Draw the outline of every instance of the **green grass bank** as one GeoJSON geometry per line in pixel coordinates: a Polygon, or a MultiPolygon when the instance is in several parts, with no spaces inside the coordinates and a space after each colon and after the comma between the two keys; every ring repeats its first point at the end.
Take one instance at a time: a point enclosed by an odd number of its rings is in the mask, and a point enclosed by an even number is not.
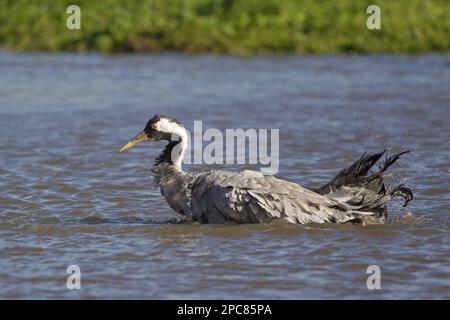
{"type": "Polygon", "coordinates": [[[5,50],[26,51],[97,51],[109,53],[120,52],[145,52],[174,51],[196,53],[209,52],[245,55],[260,53],[400,53],[450,52],[450,0],[322,0],[171,0],[0,0],[0,48],[5,50]],[[81,9],[81,30],[68,30],[66,26],[66,7],[76,3],[81,9]],[[365,22],[369,16],[365,9],[373,3],[381,7],[381,30],[368,30],[365,22]]]}

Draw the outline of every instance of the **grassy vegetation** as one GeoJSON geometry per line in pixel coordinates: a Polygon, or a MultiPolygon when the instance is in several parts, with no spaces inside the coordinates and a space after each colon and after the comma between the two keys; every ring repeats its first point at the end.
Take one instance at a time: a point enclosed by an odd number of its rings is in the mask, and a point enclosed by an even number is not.
{"type": "Polygon", "coordinates": [[[448,52],[450,47],[450,1],[445,0],[233,0],[40,0],[0,0],[0,48],[14,50],[130,52],[150,52],[167,50],[189,52],[216,52],[242,55],[271,52],[316,53],[382,52],[413,53],[435,51],[448,52]],[[81,7],[81,30],[67,30],[66,25],[66,7],[72,3],[81,7]],[[381,7],[381,30],[367,30],[366,25],[366,7],[374,3],[381,7]]]}

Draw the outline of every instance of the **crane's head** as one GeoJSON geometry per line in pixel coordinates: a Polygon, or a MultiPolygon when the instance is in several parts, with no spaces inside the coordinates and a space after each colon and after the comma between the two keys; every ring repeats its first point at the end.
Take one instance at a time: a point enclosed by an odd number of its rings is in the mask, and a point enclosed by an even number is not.
{"type": "Polygon", "coordinates": [[[186,131],[181,123],[174,119],[161,115],[156,115],[148,121],[143,131],[142,131],[124,145],[122,147],[118,152],[122,152],[144,141],[149,140],[155,141],[164,140],[170,141],[173,139],[180,139],[180,137],[184,137],[186,135],[186,131]]]}

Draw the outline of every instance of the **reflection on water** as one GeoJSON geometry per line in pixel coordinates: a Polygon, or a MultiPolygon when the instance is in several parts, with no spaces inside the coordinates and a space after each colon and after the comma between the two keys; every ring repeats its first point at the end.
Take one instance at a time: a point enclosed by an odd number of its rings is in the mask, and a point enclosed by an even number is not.
{"type": "MultiPolygon", "coordinates": [[[[420,298],[450,298],[449,220],[450,208],[449,149],[450,61],[448,57],[435,55],[410,57],[381,56],[261,57],[246,59],[210,56],[152,55],[112,56],[56,54],[20,54],[0,53],[0,60],[0,258],[0,298],[420,298]],[[116,150],[143,126],[148,118],[158,112],[177,117],[191,130],[194,120],[203,120],[204,127],[229,128],[280,128],[280,176],[302,184],[315,185],[322,183],[365,151],[409,149],[413,152],[397,164],[393,181],[409,184],[416,196],[406,211],[398,204],[392,205],[389,223],[380,226],[326,225],[291,225],[281,222],[257,225],[186,225],[168,207],[152,184],[149,168],[162,145],[143,145],[123,155],[116,150]],[[82,275],[82,291],[66,290],[66,267],[72,264],[80,265],[82,275]],[[373,264],[379,265],[382,273],[382,290],[368,290],[366,268],[373,264]]],[[[188,168],[198,171],[208,168],[197,164],[188,168]]]]}

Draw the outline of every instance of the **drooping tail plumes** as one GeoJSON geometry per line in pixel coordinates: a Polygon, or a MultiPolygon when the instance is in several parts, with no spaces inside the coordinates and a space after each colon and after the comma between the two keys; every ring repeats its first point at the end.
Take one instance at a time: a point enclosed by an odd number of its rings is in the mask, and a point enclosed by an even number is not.
{"type": "Polygon", "coordinates": [[[413,199],[413,194],[410,188],[403,185],[399,185],[393,188],[386,187],[383,178],[383,173],[393,164],[398,160],[400,156],[410,151],[404,151],[385,157],[384,160],[380,160],[386,153],[386,149],[382,152],[371,155],[364,154],[348,168],[342,170],[329,182],[323,186],[314,190],[321,195],[325,195],[347,204],[353,207],[362,213],[369,212],[376,213],[381,217],[386,215],[386,203],[394,197],[399,196],[404,199],[404,207],[413,199]],[[375,164],[378,164],[379,169],[375,172],[371,171],[375,164]]]}

